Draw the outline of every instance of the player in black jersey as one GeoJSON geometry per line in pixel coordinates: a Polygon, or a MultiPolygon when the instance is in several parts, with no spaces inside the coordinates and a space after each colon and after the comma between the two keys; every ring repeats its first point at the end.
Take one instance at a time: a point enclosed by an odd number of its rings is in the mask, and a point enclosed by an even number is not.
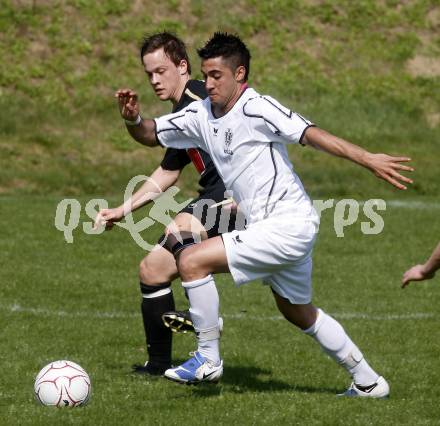
{"type": "MultiPolygon", "coordinates": [[[[217,207],[217,218],[215,224],[204,227],[207,206],[203,212],[202,217],[196,218],[195,210],[200,202],[211,200],[218,204],[225,200],[225,187],[208,154],[198,149],[181,150],[168,148],[160,165],[150,176],[153,182],[147,181],[122,205],[116,208],[100,210],[95,224],[105,224],[108,229],[130,212],[152,201],[152,194],[158,194],[158,187],[163,191],[175,184],[181,172],[186,165],[192,162],[200,175],[199,186],[199,196],[178,213],[173,224],[174,229],[191,231],[200,235],[204,239],[219,235],[219,220],[221,207],[217,207]]],[[[177,320],[184,327],[192,327],[190,319],[176,313],[171,285],[171,281],[178,277],[175,259],[163,244],[165,233],[159,241],[160,247],[156,247],[141,261],[139,274],[142,297],[141,306],[149,359],[144,365],[133,366],[136,372],[154,375],[160,375],[171,366],[172,342],[172,330],[166,327],[162,321],[163,314],[171,312],[168,317],[168,321],[177,320]]],[[[173,105],[172,112],[177,112],[196,100],[204,99],[207,95],[203,81],[190,79],[191,69],[184,43],[174,35],[164,31],[144,39],[140,52],[141,60],[150,83],[157,96],[163,101],[171,101],[173,105]]],[[[131,132],[135,127],[132,122],[126,121],[127,129],[131,132]]],[[[229,230],[233,229],[235,216],[231,215],[229,230]]]]}

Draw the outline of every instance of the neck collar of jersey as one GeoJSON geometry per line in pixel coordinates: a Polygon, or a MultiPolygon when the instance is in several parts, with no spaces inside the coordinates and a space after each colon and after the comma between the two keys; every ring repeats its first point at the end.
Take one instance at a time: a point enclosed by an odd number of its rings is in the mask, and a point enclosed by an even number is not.
{"type": "Polygon", "coordinates": [[[247,82],[246,82],[242,84],[240,88],[241,92],[239,97],[238,97],[236,101],[230,110],[222,116],[220,117],[216,117],[213,111],[213,107],[211,103],[210,104],[210,109],[209,107],[210,112],[210,116],[211,115],[213,119],[217,120],[221,119],[229,114],[235,107],[238,103],[241,98],[247,89],[249,89],[247,82]]]}

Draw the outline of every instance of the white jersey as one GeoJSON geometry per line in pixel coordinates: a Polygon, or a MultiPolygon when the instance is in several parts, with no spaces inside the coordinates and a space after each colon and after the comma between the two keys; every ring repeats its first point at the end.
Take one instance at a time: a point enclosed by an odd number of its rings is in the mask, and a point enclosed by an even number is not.
{"type": "Polygon", "coordinates": [[[186,149],[191,147],[204,149],[210,155],[227,189],[232,191],[232,195],[245,215],[249,225],[267,218],[283,215],[290,215],[317,220],[317,216],[300,180],[293,170],[285,144],[290,143],[300,143],[306,129],[314,124],[286,108],[269,96],[262,96],[249,87],[243,93],[231,110],[219,119],[213,116],[209,97],[202,101],[194,102],[181,111],[155,119],[158,143],[166,147],[186,149]]]}

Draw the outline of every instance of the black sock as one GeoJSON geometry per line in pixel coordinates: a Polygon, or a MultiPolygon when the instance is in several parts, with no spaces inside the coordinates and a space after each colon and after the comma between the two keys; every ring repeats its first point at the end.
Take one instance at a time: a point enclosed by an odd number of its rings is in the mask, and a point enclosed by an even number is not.
{"type": "Polygon", "coordinates": [[[170,329],[163,324],[162,318],[162,314],[168,311],[175,310],[175,306],[173,294],[170,287],[171,283],[164,283],[158,286],[145,285],[141,281],[140,286],[142,295],[141,310],[143,318],[144,327],[149,358],[149,364],[154,365],[159,365],[165,367],[171,367],[172,345],[172,333],[170,329]]]}

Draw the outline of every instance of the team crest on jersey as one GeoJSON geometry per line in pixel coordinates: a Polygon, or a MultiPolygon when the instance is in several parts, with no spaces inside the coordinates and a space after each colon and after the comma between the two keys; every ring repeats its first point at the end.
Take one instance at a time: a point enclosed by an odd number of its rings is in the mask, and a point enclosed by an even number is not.
{"type": "Polygon", "coordinates": [[[225,142],[224,153],[229,155],[233,155],[233,151],[230,148],[230,146],[232,142],[232,136],[233,138],[232,130],[229,128],[228,128],[225,133],[225,142]]]}

